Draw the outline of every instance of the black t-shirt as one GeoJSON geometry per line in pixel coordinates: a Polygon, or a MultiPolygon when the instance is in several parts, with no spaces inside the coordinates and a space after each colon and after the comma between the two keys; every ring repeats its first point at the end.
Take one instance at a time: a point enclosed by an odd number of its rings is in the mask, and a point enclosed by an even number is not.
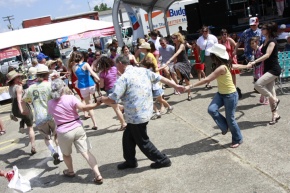
{"type": "Polygon", "coordinates": [[[272,39],[267,42],[265,46],[264,44],[261,50],[262,53],[266,53],[266,51],[268,47],[271,42],[275,43],[275,46],[269,58],[264,61],[264,75],[267,71],[275,76],[279,76],[281,73],[281,68],[278,62],[278,49],[276,40],[274,40],[272,39]]]}

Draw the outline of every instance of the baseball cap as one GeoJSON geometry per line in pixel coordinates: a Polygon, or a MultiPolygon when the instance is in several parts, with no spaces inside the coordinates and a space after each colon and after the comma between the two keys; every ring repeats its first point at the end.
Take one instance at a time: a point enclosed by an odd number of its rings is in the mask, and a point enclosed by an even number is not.
{"type": "Polygon", "coordinates": [[[250,18],[249,23],[250,27],[252,25],[258,25],[259,23],[259,21],[257,17],[252,17],[253,18],[250,18]]]}
{"type": "Polygon", "coordinates": [[[286,29],[286,25],[285,24],[281,24],[280,27],[280,29],[286,29]]]}
{"type": "Polygon", "coordinates": [[[49,57],[44,54],[40,52],[37,56],[37,60],[40,61],[44,60],[42,59],[46,59],[49,57]]]}

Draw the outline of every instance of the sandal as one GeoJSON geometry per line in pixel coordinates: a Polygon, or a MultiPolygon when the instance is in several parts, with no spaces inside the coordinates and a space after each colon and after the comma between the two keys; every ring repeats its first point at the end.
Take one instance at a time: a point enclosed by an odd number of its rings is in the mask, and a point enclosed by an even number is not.
{"type": "Polygon", "coordinates": [[[271,119],[273,120],[269,122],[269,125],[273,125],[278,122],[278,120],[282,117],[280,116],[276,117],[274,117],[271,119]]]}
{"type": "Polygon", "coordinates": [[[116,130],[118,131],[124,131],[126,129],[127,125],[123,126],[121,126],[121,127],[116,130]]]}
{"type": "Polygon", "coordinates": [[[6,134],[6,131],[0,131],[0,136],[6,134]]]}
{"type": "Polygon", "coordinates": [[[189,95],[187,100],[190,101],[192,100],[192,97],[190,96],[189,95]]]}
{"type": "Polygon", "coordinates": [[[103,179],[101,175],[98,175],[96,179],[95,177],[93,180],[94,183],[99,184],[103,184],[103,179]]]}
{"type": "Polygon", "coordinates": [[[92,126],[92,130],[98,130],[98,127],[94,126],[93,128],[92,126]]]}
{"type": "Polygon", "coordinates": [[[66,177],[72,177],[70,178],[75,177],[75,173],[74,172],[70,172],[68,171],[70,170],[66,169],[64,170],[63,171],[63,175],[66,177]]]}
{"type": "Polygon", "coordinates": [[[280,102],[280,100],[278,98],[277,100],[274,104],[274,109],[273,107],[272,112],[276,111],[280,102]]]}
{"type": "Polygon", "coordinates": [[[237,148],[238,147],[243,143],[241,142],[237,143],[234,144],[233,142],[230,146],[230,148],[237,148]]]}
{"type": "Polygon", "coordinates": [[[92,118],[89,116],[84,116],[83,120],[86,120],[92,118]]]}
{"type": "Polygon", "coordinates": [[[37,153],[35,147],[32,147],[31,150],[31,155],[30,153],[31,156],[37,153]]]}

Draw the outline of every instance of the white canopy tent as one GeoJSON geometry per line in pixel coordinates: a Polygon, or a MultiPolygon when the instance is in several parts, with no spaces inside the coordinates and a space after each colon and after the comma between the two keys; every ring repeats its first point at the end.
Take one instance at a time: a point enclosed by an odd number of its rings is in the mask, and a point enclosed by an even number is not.
{"type": "Polygon", "coordinates": [[[53,40],[64,37],[88,31],[106,29],[110,30],[114,30],[113,22],[109,22],[87,19],[83,18],[59,23],[45,25],[17,30],[3,33],[0,33],[0,49],[2,49],[18,45],[22,45],[53,40]]]}

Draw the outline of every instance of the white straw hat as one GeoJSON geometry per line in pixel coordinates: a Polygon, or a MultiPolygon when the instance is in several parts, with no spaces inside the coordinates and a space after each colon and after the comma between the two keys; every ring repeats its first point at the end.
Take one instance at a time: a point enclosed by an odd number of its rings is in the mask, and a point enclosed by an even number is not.
{"type": "Polygon", "coordinates": [[[138,47],[140,48],[144,48],[150,50],[151,50],[151,47],[149,43],[145,42],[144,42],[138,47]]]}
{"type": "Polygon", "coordinates": [[[216,55],[217,56],[223,59],[229,60],[229,56],[226,50],[226,47],[224,45],[220,44],[215,44],[210,48],[208,49],[208,53],[209,52],[216,55]]]}

